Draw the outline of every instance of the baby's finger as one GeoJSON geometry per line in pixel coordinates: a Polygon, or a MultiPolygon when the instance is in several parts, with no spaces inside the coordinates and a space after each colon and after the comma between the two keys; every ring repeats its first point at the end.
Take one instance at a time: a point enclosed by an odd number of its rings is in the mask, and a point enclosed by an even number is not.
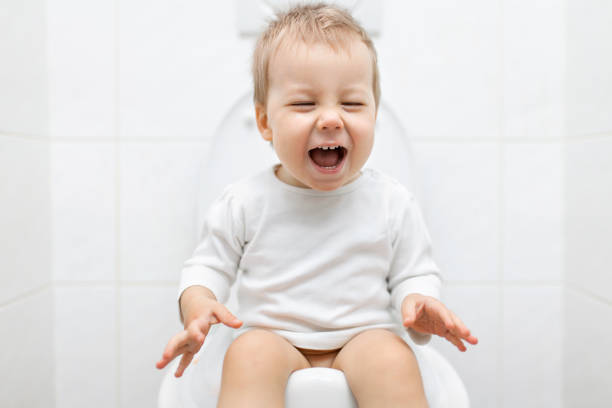
{"type": "Polygon", "coordinates": [[[218,319],[218,321],[230,327],[234,328],[238,328],[242,325],[242,321],[241,321],[229,311],[226,307],[219,303],[215,309],[213,309],[214,316],[218,319]]]}
{"type": "Polygon", "coordinates": [[[452,318],[449,310],[439,301],[431,302],[430,309],[437,317],[442,324],[442,326],[436,323],[436,334],[444,337],[447,331],[454,332],[455,328],[455,323],[452,318]]]}
{"type": "Polygon", "coordinates": [[[456,324],[452,317],[452,314],[447,308],[443,306],[441,307],[440,308],[440,315],[446,327],[446,329],[453,333],[457,330],[456,324]]]}
{"type": "Polygon", "coordinates": [[[455,331],[454,329],[453,333],[461,338],[466,338],[470,336],[470,331],[461,320],[458,316],[451,312],[450,313],[451,317],[454,322],[455,326],[455,331]]]}
{"type": "Polygon", "coordinates": [[[195,353],[189,352],[185,352],[182,357],[178,367],[175,373],[175,377],[177,377],[177,378],[182,376],[185,370],[192,360],[194,356],[195,353]]]}
{"type": "Polygon", "coordinates": [[[470,331],[467,327],[461,320],[458,316],[451,312],[452,317],[455,323],[457,329],[455,332],[456,335],[474,345],[478,343],[478,339],[472,335],[470,331]]]}
{"type": "Polygon", "coordinates": [[[467,349],[461,340],[461,339],[456,336],[450,332],[447,332],[445,336],[444,337],[449,341],[455,345],[461,352],[465,352],[467,349]]]}
{"type": "Polygon", "coordinates": [[[206,336],[207,336],[210,329],[210,324],[208,320],[204,318],[199,319],[195,320],[188,326],[187,330],[189,334],[189,343],[196,343],[200,345],[204,342],[206,336]]]}
{"type": "Polygon", "coordinates": [[[173,337],[171,339],[167,345],[163,353],[162,358],[156,365],[157,369],[162,369],[177,356],[182,353],[181,349],[187,344],[188,333],[184,330],[173,337]]]}

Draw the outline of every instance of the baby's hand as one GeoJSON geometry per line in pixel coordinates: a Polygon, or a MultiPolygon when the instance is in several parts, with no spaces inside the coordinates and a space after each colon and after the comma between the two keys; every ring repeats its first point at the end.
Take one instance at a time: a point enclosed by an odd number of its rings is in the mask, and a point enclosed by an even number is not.
{"type": "Polygon", "coordinates": [[[192,360],[195,354],[200,350],[209,331],[212,325],[218,323],[222,323],[233,328],[238,328],[243,324],[224,305],[215,300],[209,299],[202,300],[206,304],[202,312],[191,320],[185,322],[185,329],[171,338],[164,351],[161,360],[157,362],[156,367],[161,370],[176,357],[181,354],[183,355],[174,377],[181,377],[183,373],[192,360]]]}
{"type": "Polygon", "coordinates": [[[402,306],[402,315],[403,325],[407,328],[411,328],[419,332],[429,334],[435,334],[445,338],[463,352],[467,350],[462,341],[462,339],[473,345],[478,344],[478,339],[474,336],[470,334],[470,331],[456,315],[435,298],[418,294],[410,294],[403,299],[402,306]]]}

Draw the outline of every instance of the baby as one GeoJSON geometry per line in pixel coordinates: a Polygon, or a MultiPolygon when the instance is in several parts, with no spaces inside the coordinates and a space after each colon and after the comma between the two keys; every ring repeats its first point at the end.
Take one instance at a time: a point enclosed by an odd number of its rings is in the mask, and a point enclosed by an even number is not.
{"type": "Polygon", "coordinates": [[[380,94],[376,52],[368,35],[344,10],[324,5],[299,6],[278,16],[261,36],[255,48],[253,67],[256,124],[264,140],[271,142],[281,163],[229,186],[211,208],[205,222],[202,240],[182,271],[179,302],[184,329],[170,340],[157,367],[161,369],[176,357],[183,355],[175,375],[179,378],[201,347],[212,325],[219,322],[238,330],[225,355],[218,407],[283,407],[287,379],[293,371],[310,367],[330,367],[343,371],[360,407],[402,406],[427,407],[419,368],[412,349],[400,336],[406,329],[416,344],[425,344],[434,333],[445,338],[462,351],[466,350],[463,340],[475,345],[477,341],[460,319],[438,300],[441,282],[438,269],[432,258],[429,236],[416,200],[401,184],[378,171],[362,168],[371,153],[380,94]],[[239,320],[223,305],[240,269],[238,282],[239,320]]]}

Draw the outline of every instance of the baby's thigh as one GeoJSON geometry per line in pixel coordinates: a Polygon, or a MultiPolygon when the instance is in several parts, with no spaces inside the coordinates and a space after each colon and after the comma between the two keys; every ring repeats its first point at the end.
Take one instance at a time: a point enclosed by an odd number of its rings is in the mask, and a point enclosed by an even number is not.
{"type": "Polygon", "coordinates": [[[332,367],[344,371],[348,378],[358,376],[367,381],[369,376],[387,376],[395,378],[420,377],[417,360],[410,346],[398,335],[386,329],[373,329],[362,332],[351,339],[339,352],[332,367]]]}
{"type": "Polygon", "coordinates": [[[254,329],[244,333],[234,340],[227,350],[224,360],[224,376],[227,372],[240,373],[244,375],[262,375],[287,376],[296,370],[309,367],[308,361],[298,350],[284,338],[270,331],[262,329],[254,329]]]}
{"type": "Polygon", "coordinates": [[[384,329],[373,329],[361,333],[350,340],[341,350],[336,358],[333,367],[344,371],[348,383],[360,407],[402,406],[411,407],[427,407],[422,381],[416,358],[411,348],[396,334],[384,329]]]}

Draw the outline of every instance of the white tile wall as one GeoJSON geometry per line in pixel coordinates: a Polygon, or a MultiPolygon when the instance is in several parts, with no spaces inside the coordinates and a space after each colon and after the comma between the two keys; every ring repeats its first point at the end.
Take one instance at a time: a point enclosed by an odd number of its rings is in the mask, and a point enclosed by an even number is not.
{"type": "Polygon", "coordinates": [[[557,139],[564,135],[564,101],[565,27],[564,21],[565,3],[558,0],[513,0],[503,2],[503,39],[502,43],[504,64],[503,83],[503,134],[506,138],[557,139]]]}
{"type": "Polygon", "coordinates": [[[562,189],[563,171],[563,153],[560,142],[540,144],[532,143],[504,144],[503,216],[503,254],[504,258],[503,277],[505,281],[553,281],[560,282],[562,278],[563,242],[563,193],[562,189]]]}
{"type": "Polygon", "coordinates": [[[173,335],[182,330],[178,317],[177,298],[177,291],[174,285],[166,287],[122,287],[120,295],[120,348],[119,352],[120,370],[120,407],[156,407],[157,396],[162,379],[166,372],[157,370],[155,364],[160,358],[167,343],[173,335]]]}
{"type": "Polygon", "coordinates": [[[55,406],[53,360],[54,348],[53,329],[53,296],[50,284],[52,251],[51,244],[49,158],[47,95],[47,77],[45,23],[45,2],[41,0],[10,0],[1,2],[0,11],[0,328],[2,351],[0,355],[0,407],[27,407],[38,408],[55,406]]]}
{"type": "Polygon", "coordinates": [[[51,280],[50,209],[49,175],[49,144],[45,141],[0,135],[0,304],[25,292],[45,285],[51,280]]]}
{"type": "Polygon", "coordinates": [[[443,303],[458,316],[478,339],[479,343],[475,347],[465,343],[468,349],[464,354],[458,351],[455,346],[444,339],[434,336],[431,344],[448,359],[464,382],[467,389],[472,407],[484,407],[491,408],[498,407],[498,395],[501,389],[500,366],[501,357],[499,351],[501,344],[499,335],[501,326],[499,313],[501,300],[500,289],[495,285],[454,285],[450,284],[443,288],[442,297],[443,303]]]}
{"type": "MultiPolygon", "coordinates": [[[[0,20],[0,46],[12,64],[0,64],[0,86],[10,97],[0,96],[0,132],[12,131],[41,138],[49,131],[53,137],[54,275],[59,280],[55,334],[58,359],[91,343],[102,349],[84,357],[86,368],[98,364],[109,377],[76,390],[78,365],[67,357],[57,364],[58,406],[87,405],[88,395],[99,393],[100,406],[154,406],[162,374],[153,367],[170,335],[180,328],[176,313],[176,281],[181,264],[193,249],[198,226],[195,222],[197,177],[208,140],[238,96],[250,87],[249,62],[252,40],[237,37],[234,2],[90,1],[86,7],[76,0],[10,1],[9,15],[31,17],[0,20]],[[30,47],[13,47],[4,40],[23,32],[30,47]],[[70,316],[89,313],[101,318],[84,326],[70,316]],[[45,34],[49,54],[41,56],[45,34]],[[45,97],[48,63],[49,99],[45,97]]],[[[555,197],[559,196],[560,146],[547,140],[562,136],[563,90],[564,39],[568,39],[568,119],[570,135],[610,131],[609,54],[605,53],[610,5],[592,0],[568,3],[551,0],[524,1],[446,0],[435,2],[385,2],[381,36],[376,41],[380,57],[383,94],[412,136],[424,211],[433,237],[435,254],[450,284],[444,296],[482,341],[463,355],[445,343],[435,342],[464,378],[475,406],[560,406],[561,330],[560,288],[527,281],[557,281],[564,262],[554,256],[562,250],[555,197]],[[562,38],[565,16],[571,16],[566,37],[562,38]]],[[[9,251],[13,260],[32,252],[40,254],[19,276],[2,275],[0,301],[14,298],[16,291],[38,287],[50,275],[30,273],[40,265],[51,264],[50,255],[28,228],[50,218],[42,191],[15,188],[45,173],[46,148],[41,145],[18,144],[2,133],[0,137],[0,176],[18,174],[20,178],[0,179],[0,198],[17,196],[2,212],[13,234],[0,247],[9,251]]],[[[568,162],[576,160],[577,171],[567,178],[577,195],[566,195],[576,217],[567,236],[577,253],[593,248],[603,265],[611,264],[603,251],[608,224],[589,215],[605,207],[582,198],[608,185],[583,183],[590,179],[610,180],[608,142],[589,141],[593,147],[570,143],[568,162]]],[[[584,268],[578,255],[569,258],[574,271],[590,270],[591,292],[608,299],[610,283],[600,267],[584,268]]],[[[2,323],[22,312],[20,300],[0,307],[2,323]]],[[[579,306],[575,314],[592,313],[604,321],[609,315],[607,307],[579,306]]],[[[53,397],[42,377],[42,393],[22,398],[53,397]]],[[[41,376],[51,368],[41,348],[41,376]]],[[[17,374],[17,388],[29,382],[23,371],[17,374]]],[[[48,314],[51,296],[40,303],[48,314]]],[[[567,323],[580,327],[581,320],[574,316],[567,323]]],[[[572,302],[577,305],[594,300],[584,297],[572,302]]],[[[572,354],[582,343],[574,336],[572,354]]],[[[570,388],[569,402],[581,388],[570,388]]]]}
{"type": "Polygon", "coordinates": [[[111,143],[57,143],[51,146],[52,162],[51,171],[53,188],[52,193],[53,237],[54,254],[53,261],[54,279],[61,281],[114,281],[116,274],[116,194],[115,145],[111,143]]]}
{"type": "Polygon", "coordinates": [[[565,302],[566,306],[564,311],[566,330],[564,338],[565,351],[563,395],[566,407],[606,407],[612,400],[612,390],[610,379],[610,367],[612,367],[612,353],[610,353],[610,338],[612,338],[612,327],[609,323],[612,315],[612,303],[595,299],[579,290],[570,287],[565,292],[565,302]]]}
{"type": "Polygon", "coordinates": [[[612,219],[610,211],[612,204],[612,136],[568,141],[566,162],[567,166],[566,186],[567,218],[566,224],[567,234],[567,251],[565,259],[567,266],[566,278],[570,284],[587,289],[590,292],[612,302],[612,275],[609,271],[612,264],[612,253],[610,249],[610,238],[612,234],[612,219]]]}
{"type": "Polygon", "coordinates": [[[196,223],[196,190],[206,146],[201,143],[122,143],[120,157],[121,178],[120,185],[120,263],[121,279],[129,281],[178,281],[179,273],[183,263],[192,253],[195,247],[198,227],[196,223]]]}
{"type": "Polygon", "coordinates": [[[0,68],[0,132],[7,133],[15,133],[39,138],[47,135],[47,87],[45,25],[45,0],[11,0],[2,2],[2,11],[0,15],[0,53],[1,57],[0,68]]]}
{"type": "Polygon", "coordinates": [[[501,54],[500,39],[501,16],[500,3],[486,0],[466,0],[459,3],[453,0],[444,0],[433,2],[386,2],[383,9],[383,26],[380,38],[375,41],[379,53],[382,93],[398,111],[411,135],[420,138],[447,138],[456,139],[475,138],[496,139],[501,133],[501,54]]]}
{"type": "Polygon", "coordinates": [[[608,1],[596,0],[568,0],[567,5],[567,69],[567,122],[569,136],[573,137],[610,132],[612,128],[612,86],[612,53],[610,49],[610,38],[612,38],[612,3],[608,1]]]}
{"type": "Polygon", "coordinates": [[[499,238],[499,146],[495,143],[415,143],[413,144],[417,182],[422,186],[421,204],[433,241],[434,254],[444,274],[445,280],[470,280],[493,281],[498,280],[499,238]]]}
{"type": "Polygon", "coordinates": [[[119,45],[119,82],[120,136],[125,139],[176,138],[200,139],[209,137],[238,96],[250,87],[250,65],[251,42],[238,38],[234,17],[234,2],[225,1],[205,2],[194,0],[183,1],[180,5],[170,2],[152,2],[145,0],[129,0],[120,2],[118,27],[119,45]]]}
{"type": "Polygon", "coordinates": [[[54,138],[75,138],[88,140],[95,139],[112,140],[115,132],[115,51],[115,2],[103,0],[84,1],[74,0],[46,0],[46,15],[47,55],[49,86],[49,134],[54,138]]]}
{"type": "Polygon", "coordinates": [[[117,398],[117,351],[116,290],[113,286],[99,287],[89,285],[60,286],[55,289],[55,366],[57,407],[95,407],[104,408],[116,406],[117,398]]]}
{"type": "Polygon", "coordinates": [[[0,384],[0,406],[5,407],[55,408],[54,371],[53,363],[54,343],[53,294],[51,288],[47,287],[19,299],[7,305],[0,306],[0,321],[2,325],[2,353],[0,353],[0,384]]]}
{"type": "Polygon", "coordinates": [[[562,344],[561,339],[563,334],[562,305],[563,290],[560,286],[508,286],[504,288],[503,299],[503,315],[502,346],[500,350],[503,356],[502,377],[502,407],[507,408],[522,407],[527,408],[562,407],[562,344]]]}
{"type": "Polygon", "coordinates": [[[612,150],[612,80],[609,74],[612,68],[611,37],[612,3],[604,1],[594,0],[579,1],[566,1],[567,37],[566,115],[567,125],[565,193],[566,209],[566,248],[564,261],[566,266],[566,281],[564,349],[565,360],[563,389],[566,406],[596,407],[609,405],[612,395],[610,386],[612,379],[609,368],[612,364],[609,351],[610,326],[607,322],[612,321],[612,279],[609,272],[612,261],[609,242],[612,234],[612,218],[609,212],[612,202],[611,165],[612,150]]]}

